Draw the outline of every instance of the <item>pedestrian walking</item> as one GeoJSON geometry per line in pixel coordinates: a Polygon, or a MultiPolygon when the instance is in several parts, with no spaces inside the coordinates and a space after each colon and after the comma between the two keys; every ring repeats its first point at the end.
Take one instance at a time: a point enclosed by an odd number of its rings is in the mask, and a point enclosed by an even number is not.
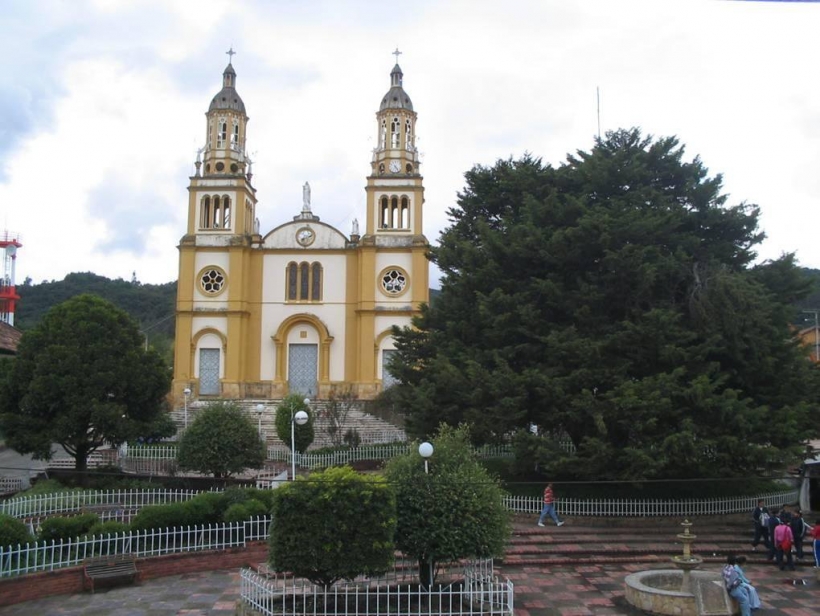
{"type": "Polygon", "coordinates": [[[779,512],[777,509],[773,509],[770,515],[767,523],[769,539],[767,560],[774,560],[776,553],[776,546],[774,538],[774,534],[775,530],[780,523],[779,512]]]}
{"type": "Polygon", "coordinates": [[[769,534],[768,529],[769,513],[764,504],[764,499],[758,501],[757,507],[753,510],[752,515],[754,526],[754,536],[752,542],[752,549],[756,550],[759,543],[762,541],[765,547],[769,548],[769,534]]]}
{"type": "Polygon", "coordinates": [[[538,526],[545,526],[544,521],[547,516],[551,517],[555,524],[559,527],[563,525],[564,521],[559,520],[555,507],[555,498],[552,483],[548,483],[544,491],[543,500],[543,505],[538,522],[538,526]]]}

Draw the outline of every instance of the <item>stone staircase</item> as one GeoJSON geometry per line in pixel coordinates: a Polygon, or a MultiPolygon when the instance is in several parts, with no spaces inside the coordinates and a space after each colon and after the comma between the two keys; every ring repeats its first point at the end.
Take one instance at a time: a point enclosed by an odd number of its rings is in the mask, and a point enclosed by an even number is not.
{"type": "MultiPolygon", "coordinates": [[[[682,554],[682,544],[676,535],[684,530],[680,527],[681,518],[651,519],[567,518],[563,527],[556,527],[548,520],[544,528],[536,526],[537,516],[517,514],[514,519],[513,532],[505,551],[504,561],[505,569],[555,565],[573,565],[615,563],[640,563],[669,564],[671,556],[682,554]]],[[[725,563],[727,554],[746,555],[748,565],[765,565],[775,567],[767,558],[767,551],[761,543],[756,552],[751,548],[752,528],[748,515],[739,514],[718,518],[693,518],[691,531],[695,536],[692,553],[702,558],[705,566],[725,563]]],[[[810,540],[804,540],[804,560],[795,562],[798,569],[814,566],[810,540]]]]}
{"type": "MultiPolygon", "coordinates": [[[[403,429],[365,412],[363,402],[357,401],[352,404],[341,430],[343,435],[349,428],[357,430],[363,444],[402,441],[407,439],[403,429]]],[[[276,410],[283,400],[251,400],[243,399],[234,401],[253,424],[259,426],[268,446],[277,447],[287,447],[276,435],[275,420],[276,410]],[[260,416],[256,407],[261,404],[264,408],[260,416]]],[[[332,445],[328,432],[329,421],[327,417],[328,400],[316,400],[311,402],[310,407],[314,417],[315,440],[309,449],[316,449],[332,445]]],[[[188,425],[192,423],[201,409],[209,403],[196,400],[188,404],[188,425]]],[[[177,427],[178,431],[182,431],[185,421],[185,408],[178,408],[171,411],[171,416],[177,427]]]]}

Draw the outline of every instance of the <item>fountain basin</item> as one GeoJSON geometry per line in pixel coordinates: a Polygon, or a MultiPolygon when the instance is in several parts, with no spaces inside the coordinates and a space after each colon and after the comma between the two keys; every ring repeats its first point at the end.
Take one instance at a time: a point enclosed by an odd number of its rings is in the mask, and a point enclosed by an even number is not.
{"type": "Polygon", "coordinates": [[[681,589],[684,579],[684,572],[677,569],[658,570],[641,571],[628,575],[625,579],[625,598],[632,606],[652,614],[679,616],[696,616],[703,613],[714,614],[735,614],[739,613],[736,603],[729,599],[724,589],[721,572],[699,571],[688,571],[691,582],[690,588],[681,589]]]}

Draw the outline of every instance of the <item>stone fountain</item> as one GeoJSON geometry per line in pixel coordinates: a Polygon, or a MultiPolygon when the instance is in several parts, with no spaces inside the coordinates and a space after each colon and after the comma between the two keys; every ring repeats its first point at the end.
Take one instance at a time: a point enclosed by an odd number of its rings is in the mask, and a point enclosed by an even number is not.
{"type": "Polygon", "coordinates": [[[697,536],[690,532],[691,522],[684,520],[682,533],[676,534],[683,546],[683,553],[672,557],[671,562],[677,569],[646,570],[628,575],[625,579],[625,597],[630,604],[648,613],[677,616],[689,616],[737,613],[736,605],[730,600],[724,588],[721,572],[697,571],[704,559],[692,554],[692,545],[697,536]]]}

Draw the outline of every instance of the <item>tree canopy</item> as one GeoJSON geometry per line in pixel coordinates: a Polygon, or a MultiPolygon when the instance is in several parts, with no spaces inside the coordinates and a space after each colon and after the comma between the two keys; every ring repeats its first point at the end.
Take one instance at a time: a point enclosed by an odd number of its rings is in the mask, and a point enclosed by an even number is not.
{"type": "Polygon", "coordinates": [[[54,442],[60,445],[75,458],[77,470],[85,470],[87,456],[106,442],[116,444],[152,431],[159,425],[156,421],[165,410],[164,398],[170,387],[170,371],[154,350],[145,351],[137,326],[125,312],[106,301],[90,295],[80,295],[52,308],[35,327],[23,335],[16,358],[0,386],[0,426],[9,446],[21,453],[30,453],[40,459],[50,459],[54,442]]]}
{"type": "Polygon", "coordinates": [[[209,404],[200,412],[180,440],[177,461],[181,469],[213,474],[217,478],[228,477],[233,474],[241,472],[247,468],[261,468],[266,458],[265,445],[252,421],[243,414],[242,410],[236,403],[220,401],[209,404]]]}
{"type": "Polygon", "coordinates": [[[414,446],[408,454],[389,460],[385,473],[396,493],[397,520],[396,547],[405,555],[418,560],[420,580],[426,587],[434,582],[437,565],[465,558],[480,558],[498,556],[502,553],[509,531],[509,516],[503,504],[503,491],[498,483],[476,459],[470,444],[468,427],[464,426],[456,428],[442,425],[432,439],[435,451],[429,461],[429,472],[426,473],[424,461],[414,446]]]}
{"type": "Polygon", "coordinates": [[[547,432],[569,435],[581,455],[572,460],[556,460],[553,470],[589,478],[643,478],[743,473],[787,458],[820,427],[820,374],[792,340],[793,306],[811,290],[791,255],[756,265],[754,248],[764,237],[758,229],[758,207],[744,203],[729,205],[721,190],[721,175],[711,176],[698,158],[686,163],[683,146],[674,138],[653,139],[634,129],[610,132],[588,152],[579,151],[556,169],[531,156],[470,169],[439,246],[431,249],[431,258],[443,272],[441,295],[415,322],[416,329],[395,330],[398,351],[390,371],[402,381],[386,394],[407,411],[410,432],[424,436],[440,422],[470,422],[476,440],[490,441],[534,423],[547,432]]]}

